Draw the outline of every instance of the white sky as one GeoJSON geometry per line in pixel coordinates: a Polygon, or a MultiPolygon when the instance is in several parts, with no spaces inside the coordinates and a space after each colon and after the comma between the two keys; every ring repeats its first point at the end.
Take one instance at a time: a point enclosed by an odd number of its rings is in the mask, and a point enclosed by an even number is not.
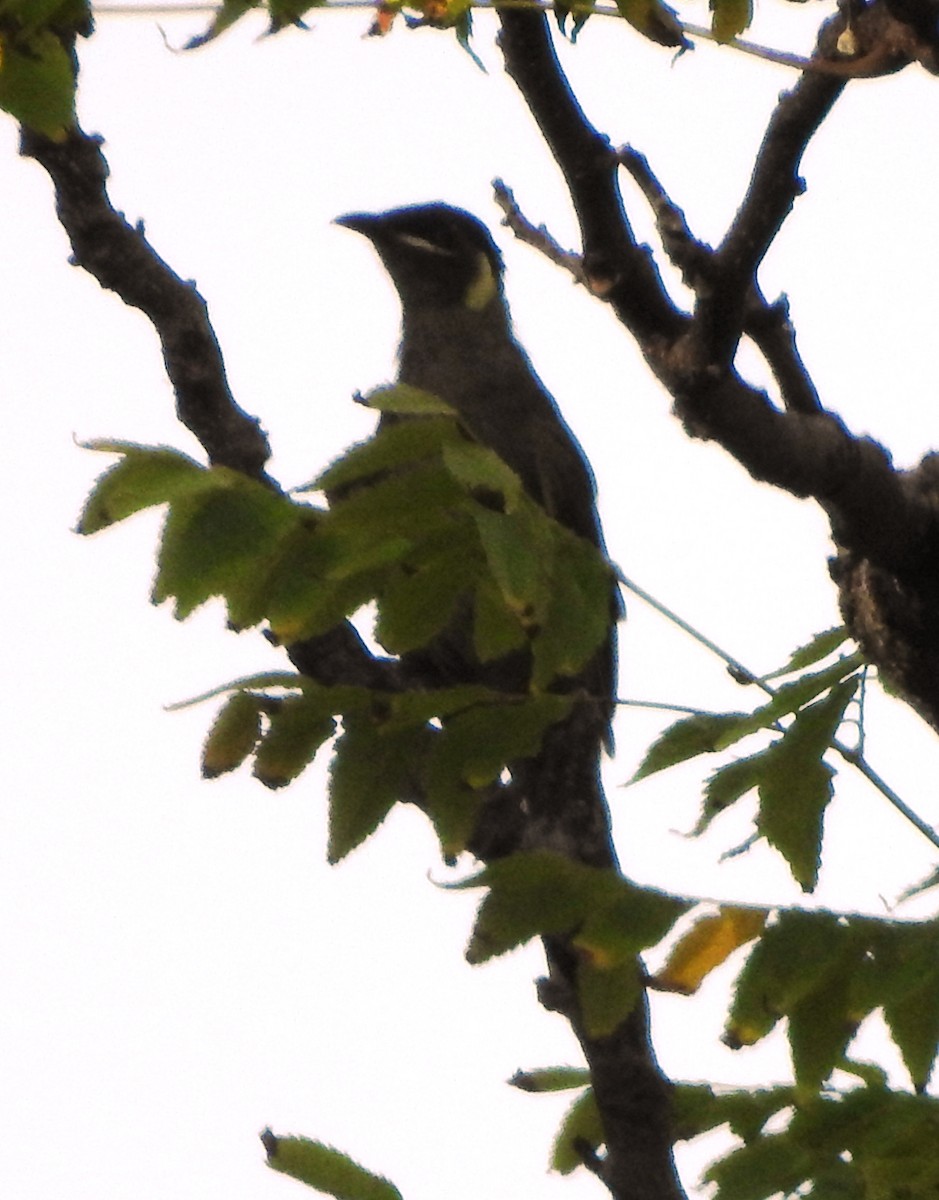
{"type": "MultiPolygon", "coordinates": [[[[434,888],[446,875],[422,819],[404,810],[342,866],[326,868],[322,762],[285,793],[269,794],[244,775],[203,784],[197,760],[211,706],[167,715],[162,706],[281,660],[257,634],[229,635],[215,606],[182,625],[147,603],[157,515],[84,541],[70,532],[90,483],[107,462],[75,444],[100,435],[196,448],[177,423],[150,326],[70,266],[43,171],[17,158],[14,127],[0,122],[2,328],[6,402],[0,522],[8,569],[0,609],[6,634],[0,850],[0,1195],[18,1200],[261,1200],[301,1192],[266,1168],[256,1135],[265,1125],[330,1141],[395,1181],[407,1199],[603,1195],[585,1172],[567,1181],[544,1174],[552,1133],[567,1100],[521,1095],[503,1083],[517,1068],[580,1061],[564,1022],[539,1010],[530,981],[541,969],[535,949],[472,971],[461,961],[475,898],[434,888]]],[[[168,54],[152,19],[104,18],[82,53],[81,123],[106,135],[114,203],[145,226],[156,249],[207,297],[239,403],[262,418],[275,446],[274,474],[299,485],[371,424],[349,397],[392,376],[398,317],[396,299],[367,243],[329,224],[338,213],[443,198],[498,224],[488,181],[503,175],[530,217],[573,246],[576,236],[559,179],[500,64],[489,14],[478,16],[475,48],[491,70],[484,76],[446,35],[398,30],[388,41],[363,41],[366,12],[315,12],[312,29],[257,42],[258,21],[193,55],[168,54]]],[[[498,229],[518,332],[594,462],[610,553],[632,577],[759,671],[777,666],[794,646],[837,621],[824,522],[812,506],[754,485],[719,449],[687,440],[629,340],[599,304],[498,229]]],[[[910,464],[935,443],[936,81],[913,67],[896,78],[852,85],[804,160],[808,188],[762,272],[766,294],[788,290],[803,352],[825,402],[910,464]]],[[[702,237],[717,239],[739,201],[769,111],[793,73],[707,45],[677,61],[614,22],[596,20],[563,56],[588,113],[613,139],[642,149],[702,237]]],[[[663,717],[628,709],[618,719],[619,756],[606,773],[625,870],[638,880],[709,896],[792,902],[797,895],[779,858],[763,848],[719,866],[719,854],[747,835],[746,805],[698,842],[680,836],[696,819],[698,768],[621,790],[663,717]]],[[[828,819],[827,867],[816,902],[879,912],[934,863],[928,844],[847,771],[828,819]]],[[[621,639],[621,696],[718,708],[749,701],[709,657],[634,600],[621,639]]],[[[734,1055],[718,1043],[725,970],[695,1000],[656,999],[656,1031],[663,1065],[679,1078],[760,1083],[786,1077],[784,1044],[734,1055]]],[[[939,820],[934,738],[914,717],[871,691],[869,760],[928,820],[939,820]]],[[[763,2],[753,38],[807,50],[821,6],[763,2]]],[[[175,46],[202,26],[190,16],[162,21],[175,46]]]]}

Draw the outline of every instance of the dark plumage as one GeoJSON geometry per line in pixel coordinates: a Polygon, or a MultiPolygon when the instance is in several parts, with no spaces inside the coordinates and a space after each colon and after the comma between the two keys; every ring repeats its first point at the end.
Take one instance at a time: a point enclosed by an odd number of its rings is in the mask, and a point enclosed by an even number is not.
{"type": "MultiPolygon", "coordinates": [[[[603,540],[596,508],[594,479],[583,452],[514,336],[503,290],[503,266],[500,254],[486,227],[465,211],[438,203],[374,214],[356,213],[338,218],[338,224],[363,234],[373,243],[398,292],[402,307],[399,381],[437,395],[455,409],[471,434],[496,452],[517,473],[530,496],[563,525],[603,549],[603,540]]],[[[582,706],[593,714],[578,729],[593,745],[593,760],[608,732],[615,682],[615,618],[619,612],[618,594],[611,597],[611,627],[608,641],[570,686],[583,688],[594,700],[582,706]]]]}

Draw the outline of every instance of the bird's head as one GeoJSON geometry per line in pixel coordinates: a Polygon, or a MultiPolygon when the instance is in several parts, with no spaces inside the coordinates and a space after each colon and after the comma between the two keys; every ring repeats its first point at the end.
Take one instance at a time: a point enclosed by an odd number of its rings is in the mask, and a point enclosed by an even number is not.
{"type": "Polygon", "coordinates": [[[371,241],[392,279],[405,310],[458,306],[481,313],[502,296],[503,265],[500,253],[486,227],[468,212],[440,203],[394,209],[383,213],[351,213],[338,218],[335,223],[364,235],[371,241]]]}

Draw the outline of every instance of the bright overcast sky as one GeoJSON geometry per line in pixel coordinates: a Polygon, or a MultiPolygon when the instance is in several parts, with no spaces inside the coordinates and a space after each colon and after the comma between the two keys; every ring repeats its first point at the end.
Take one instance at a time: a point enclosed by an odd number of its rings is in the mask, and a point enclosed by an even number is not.
{"type": "MultiPolygon", "coordinates": [[[[71,532],[85,493],[107,461],[76,442],[107,436],[198,449],[177,423],[150,326],[70,266],[43,171],[17,158],[13,122],[0,121],[5,412],[2,531],[6,557],[0,963],[0,1194],[13,1200],[264,1200],[299,1195],[299,1186],[267,1170],[256,1134],[265,1126],[329,1140],[395,1181],[408,1200],[602,1195],[585,1172],[568,1182],[544,1173],[563,1098],[524,1096],[503,1083],[518,1068],[580,1061],[565,1023],[539,1009],[531,982],[541,968],[535,949],[473,971],[461,961],[475,899],[433,886],[448,877],[423,820],[404,810],[339,868],[325,867],[324,761],[284,793],[270,794],[245,775],[202,784],[197,759],[212,706],[168,714],[163,706],[282,660],[257,634],[229,635],[215,606],[182,625],[147,603],[158,514],[84,541],[71,532]]],[[[350,398],[393,375],[398,304],[367,242],[329,224],[340,213],[440,198],[472,209],[497,229],[519,335],[594,462],[610,553],[624,571],[758,671],[770,670],[813,633],[837,622],[824,521],[812,506],[751,483],[720,449],[688,441],[631,343],[604,309],[498,226],[489,180],[503,176],[529,217],[573,247],[576,235],[560,181],[499,61],[491,15],[476,18],[484,75],[447,35],[400,29],[388,40],[363,40],[368,13],[313,12],[311,30],[258,41],[259,19],[196,54],[170,54],[152,18],[104,18],[82,53],[81,124],[106,137],[113,199],[208,300],[238,402],[262,418],[275,448],[274,472],[285,485],[301,484],[371,424],[350,398]]],[[[788,291],[802,350],[826,403],[910,464],[935,443],[936,81],[914,67],[894,78],[852,85],[805,158],[806,192],[762,272],[765,292],[788,291]]],[[[706,45],[676,61],[623,26],[597,19],[563,55],[587,112],[613,139],[642,149],[701,237],[717,240],[740,200],[768,113],[793,72],[706,45]]],[[[749,831],[744,808],[697,842],[681,836],[696,820],[699,768],[621,789],[664,716],[624,709],[607,783],[625,869],[636,879],[703,895],[792,902],[797,894],[780,859],[765,849],[718,864],[749,831]]],[[[846,770],[828,819],[830,861],[815,902],[880,912],[934,864],[928,844],[846,770]]],[[[621,643],[621,697],[719,708],[749,703],[715,661],[633,599],[621,643]]],[[[763,1082],[786,1077],[784,1046],[735,1055],[718,1043],[725,971],[694,1000],[656,999],[657,1038],[664,1067],[679,1078],[763,1082]]],[[[938,820],[935,741],[916,719],[872,691],[868,733],[869,759],[927,819],[938,820]]],[[[806,51],[823,5],[763,1],[753,39],[806,51]]],[[[162,18],[171,46],[200,31],[200,17],[162,18]]],[[[706,19],[702,0],[683,6],[690,20],[706,19]]]]}

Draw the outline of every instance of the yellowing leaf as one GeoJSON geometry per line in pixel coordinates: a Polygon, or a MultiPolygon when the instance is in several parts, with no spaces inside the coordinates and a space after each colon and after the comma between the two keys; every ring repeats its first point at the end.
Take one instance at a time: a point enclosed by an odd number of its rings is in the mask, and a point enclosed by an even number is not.
{"type": "Polygon", "coordinates": [[[722,906],[718,914],[700,918],[674,947],[663,970],[656,977],[656,984],[660,989],[692,994],[697,990],[706,976],[725,961],[735,950],[761,933],[769,910],[734,906],[722,906]]]}

